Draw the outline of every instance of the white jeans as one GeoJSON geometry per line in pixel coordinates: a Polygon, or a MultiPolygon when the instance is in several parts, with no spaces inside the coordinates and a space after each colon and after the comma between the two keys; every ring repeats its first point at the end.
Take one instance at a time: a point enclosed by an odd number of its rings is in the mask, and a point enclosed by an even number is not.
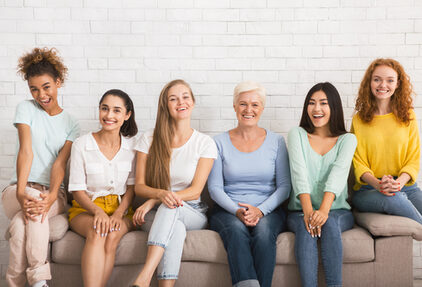
{"type": "MultiPolygon", "coordinates": [[[[164,254],[157,268],[157,279],[177,279],[179,271],[184,242],[187,230],[196,230],[205,228],[207,224],[207,217],[202,213],[195,209],[185,202],[183,202],[183,206],[172,209],[163,204],[160,205],[156,213],[150,230],[147,244],[159,246],[165,248],[164,254]]],[[[149,224],[145,224],[142,229],[149,229],[149,224]]]]}

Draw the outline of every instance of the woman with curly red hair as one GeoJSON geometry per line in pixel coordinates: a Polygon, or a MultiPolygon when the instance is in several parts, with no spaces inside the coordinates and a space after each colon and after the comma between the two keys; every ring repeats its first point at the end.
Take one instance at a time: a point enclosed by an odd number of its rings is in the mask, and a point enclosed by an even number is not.
{"type": "Polygon", "coordinates": [[[357,112],[352,121],[352,132],[356,135],[358,143],[353,161],[356,180],[353,204],[360,212],[378,212],[407,217],[422,223],[422,192],[415,182],[419,171],[420,153],[420,144],[419,131],[412,103],[413,90],[408,76],[400,63],[392,59],[384,59],[380,58],[372,62],[368,68],[361,83],[355,108],[357,112]]]}
{"type": "Polygon", "coordinates": [[[32,99],[21,102],[16,109],[14,124],[18,132],[18,137],[16,163],[16,170],[9,186],[5,188],[2,194],[3,207],[6,215],[11,221],[7,232],[10,247],[9,264],[6,274],[6,281],[10,287],[24,287],[27,280],[31,286],[40,287],[47,287],[46,280],[51,279],[50,267],[47,259],[49,235],[49,227],[48,218],[65,212],[66,197],[62,182],[64,177],[66,166],[71,150],[72,142],[79,136],[79,126],[76,120],[61,108],[58,102],[58,90],[66,79],[67,69],[55,49],[41,48],[36,48],[19,59],[18,71],[28,84],[32,99]]]}

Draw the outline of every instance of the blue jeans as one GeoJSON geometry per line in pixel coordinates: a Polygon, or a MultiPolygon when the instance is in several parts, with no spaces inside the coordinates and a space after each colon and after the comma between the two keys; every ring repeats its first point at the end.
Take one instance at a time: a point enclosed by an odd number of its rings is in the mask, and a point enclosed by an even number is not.
{"type": "MultiPolygon", "coordinates": [[[[329,216],[326,222],[322,227],[320,240],[321,246],[321,257],[327,286],[342,286],[342,273],[343,251],[341,233],[353,227],[354,223],[353,214],[348,210],[341,209],[330,211],[329,216]]],[[[318,250],[317,243],[318,237],[312,237],[305,228],[303,212],[293,212],[288,214],[287,224],[289,229],[295,233],[295,254],[298,265],[303,287],[317,286],[318,278],[318,250]]]]}
{"type": "Polygon", "coordinates": [[[410,218],[422,224],[422,192],[416,184],[409,186],[404,186],[400,192],[396,192],[395,196],[387,196],[374,189],[371,185],[363,185],[357,192],[356,190],[353,196],[353,204],[360,212],[369,212],[384,213],[406,217],[410,218]]]}
{"type": "Polygon", "coordinates": [[[285,227],[285,214],[281,207],[278,208],[271,213],[261,218],[255,227],[247,227],[234,215],[226,211],[218,205],[215,205],[210,216],[210,228],[219,233],[221,237],[227,252],[232,282],[233,286],[253,286],[270,287],[272,280],[274,270],[276,253],[276,239],[280,232],[284,231],[285,227]]]}
{"type": "MultiPolygon", "coordinates": [[[[156,245],[165,248],[164,254],[157,268],[157,277],[159,280],[166,279],[177,279],[179,271],[181,258],[186,234],[186,230],[193,230],[206,228],[207,223],[207,219],[205,215],[184,202],[183,206],[177,208],[171,209],[162,203],[155,214],[154,220],[150,228],[147,245],[156,245]]],[[[154,211],[151,211],[146,215],[151,214],[146,220],[150,221],[154,211]]],[[[149,229],[148,223],[145,228],[149,229]]]]}

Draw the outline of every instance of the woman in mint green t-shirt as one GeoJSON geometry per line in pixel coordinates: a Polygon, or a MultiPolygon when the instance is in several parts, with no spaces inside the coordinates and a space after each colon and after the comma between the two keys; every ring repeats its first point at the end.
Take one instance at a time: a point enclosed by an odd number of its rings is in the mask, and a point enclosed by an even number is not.
{"type": "Polygon", "coordinates": [[[295,254],[298,265],[303,286],[317,286],[318,278],[318,255],[317,240],[321,240],[321,257],[327,286],[342,286],[342,248],[341,233],[353,227],[353,217],[347,200],[347,181],[352,159],[356,146],[356,139],[354,135],[346,132],[341,101],[338,91],[332,84],[326,82],[317,84],[311,88],[306,97],[299,127],[293,128],[288,134],[288,146],[292,184],[293,188],[288,207],[290,211],[287,222],[288,228],[295,233],[295,254]]]}

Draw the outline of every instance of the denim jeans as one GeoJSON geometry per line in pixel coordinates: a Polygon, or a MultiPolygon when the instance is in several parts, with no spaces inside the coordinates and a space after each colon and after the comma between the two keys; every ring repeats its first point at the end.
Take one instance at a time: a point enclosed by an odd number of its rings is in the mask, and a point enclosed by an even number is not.
{"type": "Polygon", "coordinates": [[[285,214],[280,207],[275,210],[271,213],[261,218],[255,227],[247,227],[234,215],[226,211],[218,205],[215,205],[210,216],[210,228],[219,233],[221,237],[227,252],[230,271],[233,286],[253,286],[270,287],[272,280],[275,263],[276,251],[276,240],[279,233],[285,230],[285,214]]]}
{"type": "MultiPolygon", "coordinates": [[[[326,222],[322,227],[320,240],[321,246],[321,257],[327,286],[342,286],[342,273],[343,251],[341,233],[353,227],[354,221],[351,211],[342,209],[330,211],[329,216],[326,222]]],[[[305,228],[303,212],[293,212],[288,214],[287,224],[289,229],[295,233],[295,254],[298,265],[303,287],[317,286],[318,278],[318,250],[317,243],[318,237],[312,237],[305,228]]]]}
{"type": "Polygon", "coordinates": [[[206,228],[207,223],[207,216],[184,202],[183,206],[177,208],[171,209],[162,203],[155,214],[154,220],[151,226],[148,238],[147,245],[156,245],[165,248],[164,254],[157,268],[157,277],[159,280],[164,279],[177,279],[179,271],[181,258],[186,234],[186,230],[194,230],[206,228]]]}
{"type": "Polygon", "coordinates": [[[409,186],[404,186],[400,192],[396,192],[395,196],[387,196],[374,189],[371,185],[364,185],[357,191],[353,194],[353,204],[360,212],[371,212],[384,213],[406,217],[410,218],[422,224],[422,192],[416,184],[409,186]]]}

